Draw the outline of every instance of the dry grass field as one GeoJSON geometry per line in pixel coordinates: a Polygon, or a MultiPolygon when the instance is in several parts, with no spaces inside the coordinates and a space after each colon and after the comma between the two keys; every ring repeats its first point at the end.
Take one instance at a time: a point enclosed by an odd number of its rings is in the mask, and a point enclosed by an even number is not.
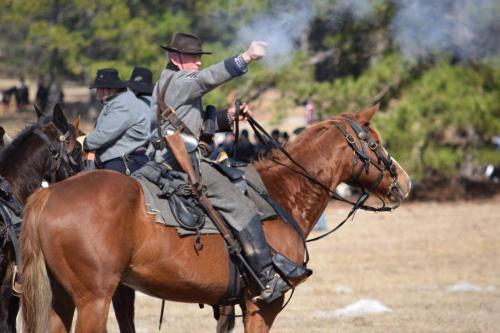
{"type": "MultiPolygon", "coordinates": [[[[311,256],[310,267],[315,271],[306,283],[298,287],[289,305],[278,317],[273,327],[273,332],[381,332],[434,332],[445,333],[500,332],[500,196],[489,200],[478,202],[423,203],[407,203],[392,213],[378,213],[358,212],[357,216],[333,235],[310,245],[311,256]],[[385,313],[338,317],[333,312],[356,302],[361,299],[375,299],[393,311],[385,313]],[[475,284],[477,291],[450,292],[449,287],[461,282],[475,284]]],[[[161,332],[215,332],[215,322],[210,306],[200,310],[198,305],[167,302],[164,322],[161,332]]],[[[136,322],[139,332],[158,332],[158,323],[161,301],[139,294],[136,303],[136,322]]],[[[346,215],[348,207],[334,203],[327,208],[328,224],[332,226],[346,215]]],[[[110,314],[108,332],[118,332],[114,315],[110,314]]],[[[239,319],[234,332],[244,332],[239,319]]]]}

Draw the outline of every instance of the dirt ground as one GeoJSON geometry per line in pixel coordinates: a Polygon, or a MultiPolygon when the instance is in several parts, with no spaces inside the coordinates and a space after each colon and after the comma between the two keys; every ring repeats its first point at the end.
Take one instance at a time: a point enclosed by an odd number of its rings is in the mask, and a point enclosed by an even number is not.
{"type": "MultiPolygon", "coordinates": [[[[330,237],[310,244],[311,259],[310,266],[315,272],[304,284],[298,287],[289,305],[278,317],[271,332],[306,332],[312,333],[327,332],[448,332],[452,333],[489,332],[500,332],[500,196],[478,202],[428,203],[408,203],[391,213],[379,213],[359,212],[355,218],[330,237]],[[343,308],[362,299],[374,299],[389,308],[392,312],[341,317],[336,317],[333,311],[343,308]],[[451,292],[449,288],[460,282],[474,284],[478,291],[451,292]]],[[[164,321],[161,332],[215,332],[215,322],[210,306],[200,310],[198,305],[167,302],[164,321]]],[[[136,300],[136,322],[139,332],[157,332],[161,301],[141,294],[136,300]]],[[[327,221],[331,228],[347,214],[347,207],[334,203],[327,208],[327,221]]],[[[109,332],[118,332],[114,315],[110,314],[108,325],[109,332]]],[[[235,332],[243,332],[241,322],[238,318],[235,332]]]]}

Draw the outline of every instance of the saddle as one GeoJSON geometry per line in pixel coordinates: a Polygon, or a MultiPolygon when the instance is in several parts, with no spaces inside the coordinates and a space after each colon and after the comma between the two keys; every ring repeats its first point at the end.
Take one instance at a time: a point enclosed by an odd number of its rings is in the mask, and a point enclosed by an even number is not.
{"type": "Polygon", "coordinates": [[[205,221],[205,217],[201,209],[192,195],[192,188],[188,183],[187,174],[168,168],[164,165],[152,162],[148,162],[145,166],[135,172],[132,176],[136,178],[141,184],[145,193],[147,205],[155,208],[149,210],[159,212],[164,210],[164,205],[157,204],[157,202],[152,202],[151,198],[148,194],[154,194],[152,196],[167,202],[172,215],[180,227],[189,231],[199,231],[203,226],[205,221]],[[144,180],[150,182],[153,186],[144,186],[144,180]]]}
{"type": "MultiPolygon", "coordinates": [[[[164,224],[171,227],[175,227],[179,235],[214,234],[219,233],[217,229],[193,196],[191,187],[188,183],[186,174],[167,167],[163,164],[159,164],[151,161],[132,175],[142,185],[148,213],[155,216],[156,222],[164,224]]],[[[237,164],[238,167],[220,166],[214,165],[221,173],[225,175],[250,199],[256,204],[261,220],[265,220],[276,217],[276,213],[272,206],[262,197],[260,191],[265,192],[265,187],[255,169],[249,165],[237,164]],[[250,181],[254,188],[248,185],[250,181]]]]}
{"type": "MultiPolygon", "coordinates": [[[[159,164],[151,161],[131,175],[142,185],[148,213],[155,216],[157,222],[170,227],[175,227],[177,232],[181,236],[194,235],[194,247],[198,252],[202,247],[201,234],[220,234],[218,230],[197,201],[192,195],[192,188],[188,183],[187,174],[173,170],[164,164],[159,164]]],[[[292,218],[270,198],[260,177],[252,165],[226,160],[222,164],[207,159],[206,162],[211,163],[220,173],[224,175],[255,203],[262,221],[279,216],[283,221],[292,225],[302,237],[304,237],[301,230],[296,221],[292,218]]],[[[229,281],[226,295],[219,304],[235,304],[240,299],[242,291],[248,280],[245,269],[237,259],[230,255],[231,251],[228,249],[228,261],[229,281]]],[[[305,267],[298,267],[283,255],[277,253],[272,257],[273,265],[283,274],[293,279],[310,275],[312,271],[305,267]],[[291,267],[298,271],[290,271],[291,267]]]]}

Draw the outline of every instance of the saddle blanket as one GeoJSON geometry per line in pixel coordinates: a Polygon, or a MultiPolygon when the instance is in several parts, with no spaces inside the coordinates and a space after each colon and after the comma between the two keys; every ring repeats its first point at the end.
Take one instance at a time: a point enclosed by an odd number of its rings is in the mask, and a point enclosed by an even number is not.
{"type": "MultiPolygon", "coordinates": [[[[161,191],[159,186],[150,181],[139,172],[132,175],[140,184],[144,193],[145,203],[148,213],[154,215],[157,223],[161,223],[170,227],[175,227],[179,235],[183,236],[196,234],[195,231],[185,229],[181,227],[173,215],[169,204],[167,198],[159,198],[158,195],[161,191]]],[[[261,217],[261,221],[276,217],[276,213],[272,207],[252,188],[248,186],[246,194],[256,205],[258,209],[258,213],[261,217]]],[[[254,184],[260,189],[266,191],[265,186],[253,166],[238,167],[245,172],[245,178],[254,184]]],[[[218,234],[219,232],[209,217],[205,215],[205,222],[203,227],[200,231],[201,234],[218,234]]]]}

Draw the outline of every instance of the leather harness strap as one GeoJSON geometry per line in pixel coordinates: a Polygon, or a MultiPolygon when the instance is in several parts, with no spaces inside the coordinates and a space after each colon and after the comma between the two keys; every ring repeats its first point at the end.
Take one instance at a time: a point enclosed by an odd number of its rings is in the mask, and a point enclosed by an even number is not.
{"type": "Polygon", "coordinates": [[[18,266],[19,265],[21,261],[19,246],[19,242],[15,232],[14,229],[15,228],[10,213],[8,212],[8,208],[2,204],[0,204],[0,216],[5,224],[6,226],[7,234],[11,241],[15,256],[15,262],[18,266]]]}
{"type": "Polygon", "coordinates": [[[174,128],[179,130],[190,135],[194,135],[190,128],[186,126],[184,122],[178,117],[173,108],[165,103],[165,97],[166,91],[170,84],[175,74],[175,73],[167,78],[160,91],[160,83],[158,83],[157,88],[157,102],[158,134],[160,139],[163,138],[161,129],[161,125],[162,121],[170,123],[174,128]]]}
{"type": "Polygon", "coordinates": [[[22,212],[23,206],[21,202],[17,199],[13,193],[11,184],[3,177],[0,174],[0,203],[2,203],[12,211],[15,215],[20,216],[22,212]]]}

